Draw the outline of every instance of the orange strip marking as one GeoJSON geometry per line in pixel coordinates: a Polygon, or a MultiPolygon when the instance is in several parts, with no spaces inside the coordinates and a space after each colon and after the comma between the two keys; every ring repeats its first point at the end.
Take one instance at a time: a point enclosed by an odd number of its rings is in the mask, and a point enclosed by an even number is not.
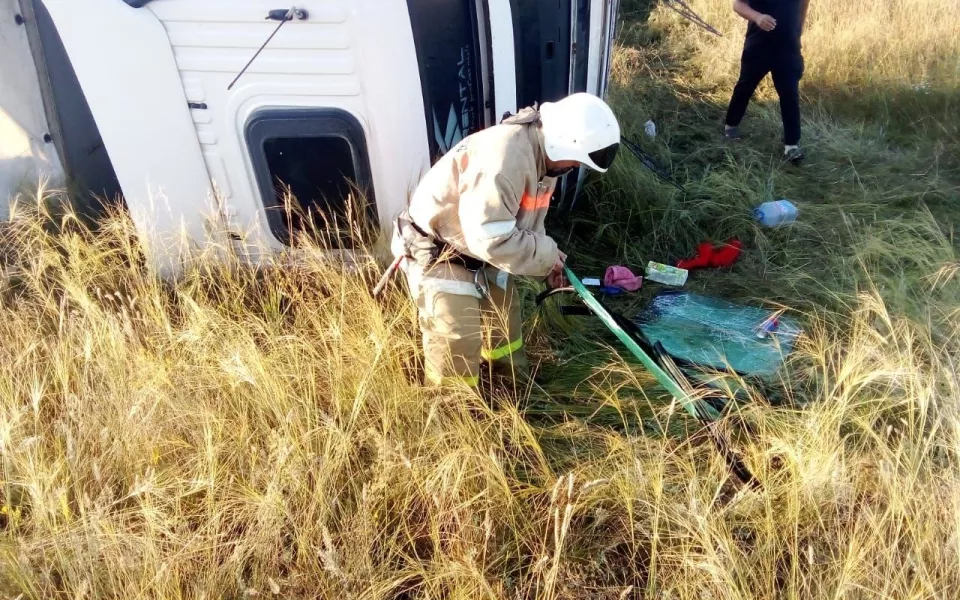
{"type": "Polygon", "coordinates": [[[538,196],[532,196],[525,192],[523,193],[520,204],[520,208],[526,210],[531,211],[549,207],[551,195],[552,194],[544,193],[538,196]]]}

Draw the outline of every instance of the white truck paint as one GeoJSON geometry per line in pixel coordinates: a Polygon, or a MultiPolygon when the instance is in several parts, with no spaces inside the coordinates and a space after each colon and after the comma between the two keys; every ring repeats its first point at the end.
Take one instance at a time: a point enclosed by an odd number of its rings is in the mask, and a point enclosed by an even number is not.
{"type": "Polygon", "coordinates": [[[308,11],[308,21],[288,21],[230,90],[226,88],[278,24],[263,18],[276,2],[219,0],[200,3],[188,0],[151,2],[144,8],[165,28],[187,102],[206,104],[205,110],[189,110],[208,172],[223,199],[224,215],[230,229],[244,237],[254,247],[282,248],[266,227],[265,212],[244,137],[245,125],[258,109],[274,107],[343,109],[359,120],[366,134],[380,219],[388,223],[405,206],[407,196],[430,163],[426,150],[426,127],[422,119],[409,117],[422,113],[422,100],[417,82],[419,78],[411,34],[403,3],[366,0],[351,2],[302,2],[298,7],[308,11]]]}
{"type": "Polygon", "coordinates": [[[42,177],[48,185],[57,186],[62,185],[64,174],[60,159],[53,145],[44,139],[49,132],[36,68],[24,26],[19,22],[20,8],[17,0],[0,0],[0,92],[0,220],[9,219],[11,202],[21,190],[36,186],[42,177]]]}
{"type": "MultiPolygon", "coordinates": [[[[415,3],[421,19],[431,17],[429,0],[302,0],[296,7],[307,11],[308,19],[287,21],[230,90],[226,89],[278,24],[264,16],[284,6],[263,0],[21,0],[45,4],[80,85],[140,234],[147,241],[155,264],[169,274],[177,271],[186,248],[229,243],[259,257],[254,250],[279,251],[285,247],[268,223],[262,179],[245,135],[252,116],[266,109],[339,109],[350,115],[362,128],[379,221],[386,230],[431,163],[431,145],[442,147],[467,119],[458,112],[437,144],[437,119],[430,114],[452,110],[445,99],[431,105],[423,76],[423,37],[443,28],[443,22],[415,31],[412,13],[415,3]]],[[[480,54],[471,58],[481,71],[481,126],[491,126],[505,112],[516,112],[521,88],[518,49],[523,41],[526,61],[533,55],[529,36],[519,37],[518,0],[448,0],[465,2],[459,10],[476,9],[475,35],[480,54]]],[[[569,72],[569,91],[605,92],[617,0],[571,0],[570,13],[589,9],[589,44],[571,53],[571,60],[587,62],[586,82],[576,82],[569,72]]],[[[463,80],[454,76],[453,88],[447,98],[463,98],[463,80]]],[[[525,3],[522,10],[550,11],[550,2],[525,3]]],[[[449,56],[463,56],[455,38],[444,68],[450,70],[449,56]]],[[[555,35],[545,28],[541,36],[555,35]]]]}
{"type": "Polygon", "coordinates": [[[208,241],[203,221],[217,213],[205,162],[180,79],[174,54],[163,26],[151,11],[135,9],[115,0],[45,0],[46,5],[52,16],[75,69],[123,190],[128,207],[153,261],[162,273],[176,272],[186,243],[201,245],[208,241]]]}

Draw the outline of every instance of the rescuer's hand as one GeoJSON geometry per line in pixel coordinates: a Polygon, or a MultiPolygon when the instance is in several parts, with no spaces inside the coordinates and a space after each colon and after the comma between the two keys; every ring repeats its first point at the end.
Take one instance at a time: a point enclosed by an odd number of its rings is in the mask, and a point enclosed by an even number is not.
{"type": "Polygon", "coordinates": [[[566,279],[564,276],[564,264],[567,256],[562,252],[559,252],[559,256],[547,276],[547,283],[550,288],[557,288],[565,286],[567,284],[566,279]]]}

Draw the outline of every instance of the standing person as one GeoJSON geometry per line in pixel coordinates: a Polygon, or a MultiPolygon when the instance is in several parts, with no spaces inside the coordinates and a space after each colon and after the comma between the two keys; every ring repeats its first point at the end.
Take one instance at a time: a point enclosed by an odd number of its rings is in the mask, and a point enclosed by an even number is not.
{"type": "Polygon", "coordinates": [[[733,8],[738,15],[749,21],[742,55],[739,79],[734,89],[727,113],[724,133],[727,138],[740,139],[739,125],[745,113],[750,100],[760,82],[768,73],[772,74],[773,82],[779,97],[784,131],[784,158],[797,165],[805,156],[799,145],[801,133],[800,126],[799,83],[804,71],[804,63],[801,51],[801,39],[810,0],[735,0],[733,8]]]}
{"type": "Polygon", "coordinates": [[[427,173],[418,186],[406,211],[397,219],[392,247],[395,256],[404,256],[401,263],[417,306],[424,351],[426,379],[433,384],[461,382],[474,387],[479,381],[481,358],[511,375],[525,373],[527,367],[522,338],[520,305],[513,276],[546,277],[549,286],[561,285],[565,255],[559,251],[556,242],[545,234],[544,221],[557,178],[582,165],[604,173],[613,161],[619,148],[620,130],[613,112],[601,98],[581,92],[538,108],[526,108],[497,125],[468,136],[441,158],[427,173]]]}

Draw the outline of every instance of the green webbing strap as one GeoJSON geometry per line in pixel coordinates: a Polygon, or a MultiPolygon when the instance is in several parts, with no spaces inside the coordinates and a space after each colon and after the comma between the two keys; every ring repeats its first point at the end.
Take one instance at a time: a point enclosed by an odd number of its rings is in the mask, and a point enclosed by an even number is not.
{"type": "Polygon", "coordinates": [[[663,387],[679,401],[686,411],[699,420],[703,420],[705,416],[710,420],[715,420],[720,416],[715,409],[705,402],[699,401],[693,398],[641,348],[638,344],[623,328],[619,326],[614,318],[586,288],[569,267],[564,266],[565,276],[581,298],[586,304],[617,337],[657,380],[663,387]]]}
{"type": "Polygon", "coordinates": [[[588,290],[570,269],[564,266],[565,275],[573,288],[585,303],[634,355],[694,418],[701,422],[730,469],[741,481],[755,489],[763,489],[761,484],[737,455],[731,449],[723,434],[717,427],[720,414],[714,407],[702,400],[692,397],[667,370],[676,369],[680,378],[684,376],[668,356],[662,358],[665,362],[667,371],[653,358],[647,354],[637,341],[632,337],[588,290]]]}

